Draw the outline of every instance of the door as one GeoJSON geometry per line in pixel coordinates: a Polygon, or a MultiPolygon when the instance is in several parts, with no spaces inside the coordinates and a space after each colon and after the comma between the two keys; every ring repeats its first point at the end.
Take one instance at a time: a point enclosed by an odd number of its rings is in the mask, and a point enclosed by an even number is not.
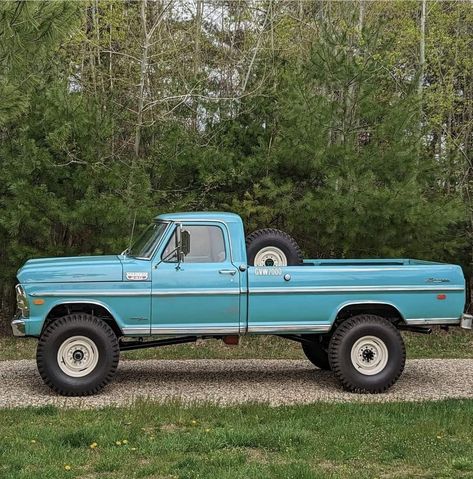
{"type": "Polygon", "coordinates": [[[182,223],[182,229],[188,231],[190,236],[190,253],[179,263],[177,253],[173,252],[177,245],[177,226],[166,245],[159,252],[155,262],[158,266],[152,270],[152,334],[211,334],[222,335],[239,333],[240,301],[240,272],[233,264],[229,244],[228,232],[223,224],[210,223],[182,223]]]}

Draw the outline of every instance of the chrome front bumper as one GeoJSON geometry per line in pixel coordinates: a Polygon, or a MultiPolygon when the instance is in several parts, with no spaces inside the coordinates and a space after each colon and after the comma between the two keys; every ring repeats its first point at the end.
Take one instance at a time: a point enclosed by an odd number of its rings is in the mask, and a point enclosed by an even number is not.
{"type": "Polygon", "coordinates": [[[18,337],[22,337],[26,335],[25,330],[25,320],[20,317],[15,317],[15,319],[11,322],[11,326],[12,330],[14,336],[18,337]]]}
{"type": "Polygon", "coordinates": [[[468,314],[464,313],[465,314],[462,314],[460,325],[463,329],[466,329],[471,330],[473,325],[473,315],[468,314]]]}

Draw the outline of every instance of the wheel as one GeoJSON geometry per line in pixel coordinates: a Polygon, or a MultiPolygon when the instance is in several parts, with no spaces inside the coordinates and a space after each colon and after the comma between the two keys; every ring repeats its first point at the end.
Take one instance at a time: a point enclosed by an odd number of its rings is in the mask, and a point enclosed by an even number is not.
{"type": "Polygon", "coordinates": [[[291,236],[281,230],[271,229],[261,229],[254,232],[247,236],[246,241],[248,264],[256,266],[279,266],[298,265],[303,262],[303,258],[302,253],[297,243],[291,236]]]}
{"type": "Polygon", "coordinates": [[[112,378],[117,368],[119,359],[119,346],[117,338],[110,326],[103,321],[90,315],[81,313],[68,315],[55,320],[47,326],[39,339],[36,358],[38,370],[45,384],[59,394],[67,396],[78,396],[95,394],[105,386],[112,378]]]}
{"type": "Polygon", "coordinates": [[[328,355],[331,368],[346,390],[361,393],[380,393],[389,389],[399,378],[405,366],[406,353],[404,343],[400,334],[396,327],[386,319],[373,315],[358,315],[343,322],[334,332],[329,344],[328,355]]]}
{"type": "Polygon", "coordinates": [[[329,370],[331,369],[329,361],[327,347],[323,344],[323,340],[320,338],[310,342],[302,342],[302,348],[304,353],[308,360],[318,368],[324,370],[329,370]]]}

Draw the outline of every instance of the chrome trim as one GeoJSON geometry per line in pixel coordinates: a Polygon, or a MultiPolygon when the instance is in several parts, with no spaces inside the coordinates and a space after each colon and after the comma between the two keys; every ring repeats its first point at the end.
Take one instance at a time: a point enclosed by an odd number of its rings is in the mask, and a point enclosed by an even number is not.
{"type": "Polygon", "coordinates": [[[24,319],[16,318],[11,323],[12,332],[15,337],[22,337],[26,336],[25,327],[25,323],[24,319]]]}
{"type": "Polygon", "coordinates": [[[283,333],[292,332],[297,332],[301,331],[310,332],[328,332],[332,328],[332,324],[326,323],[321,324],[302,324],[280,325],[275,326],[269,325],[248,326],[247,333],[262,333],[269,332],[267,333],[285,332],[283,333]]]}
{"type": "Polygon", "coordinates": [[[439,325],[446,324],[455,325],[460,323],[460,318],[412,318],[410,319],[406,318],[405,321],[408,324],[435,325],[439,325]]]}
{"type": "Polygon", "coordinates": [[[323,293],[336,293],[353,292],[357,293],[366,292],[394,292],[427,291],[464,291],[464,287],[446,286],[448,287],[434,286],[410,286],[401,285],[397,286],[343,286],[299,287],[276,287],[272,288],[254,287],[249,289],[249,294],[277,294],[281,293],[292,294],[323,293]]]}
{"type": "Polygon", "coordinates": [[[237,272],[237,270],[227,269],[221,269],[223,270],[219,270],[219,274],[228,274],[234,276],[237,272]]]}
{"type": "Polygon", "coordinates": [[[30,296],[53,297],[100,297],[104,296],[123,297],[150,296],[175,296],[216,295],[236,295],[240,294],[240,289],[221,289],[215,290],[201,289],[187,289],[185,290],[159,290],[153,291],[149,290],[143,291],[101,291],[93,290],[50,292],[42,292],[44,291],[30,293],[30,296]]]}
{"type": "Polygon", "coordinates": [[[469,314],[464,313],[463,315],[462,313],[460,325],[463,329],[471,330],[473,326],[473,316],[469,314]]]}
{"type": "Polygon", "coordinates": [[[198,289],[176,290],[169,290],[161,289],[152,292],[151,295],[154,296],[192,296],[201,295],[205,296],[226,295],[240,295],[240,289],[224,289],[210,290],[204,289],[200,290],[198,289]]]}
{"type": "Polygon", "coordinates": [[[147,335],[151,334],[151,330],[150,326],[146,327],[128,327],[122,328],[122,330],[123,334],[128,335],[147,335]]]}
{"type": "Polygon", "coordinates": [[[28,294],[31,296],[54,297],[73,297],[96,296],[146,296],[151,294],[151,289],[144,291],[135,291],[131,290],[125,291],[120,291],[116,290],[112,291],[89,290],[59,291],[51,292],[47,291],[33,292],[28,294]]]}
{"type": "Polygon", "coordinates": [[[22,317],[27,318],[28,318],[30,314],[30,310],[28,300],[27,294],[26,294],[25,290],[21,284],[17,284],[15,287],[17,308],[21,311],[21,313],[22,317]]]}
{"type": "Polygon", "coordinates": [[[190,327],[131,327],[123,328],[123,333],[127,335],[140,334],[166,335],[181,334],[201,335],[212,334],[222,335],[229,334],[239,334],[239,326],[233,326],[224,327],[220,326],[200,326],[190,327]]]}
{"type": "Polygon", "coordinates": [[[166,235],[167,232],[172,224],[172,221],[168,220],[158,220],[152,222],[156,223],[160,223],[167,224],[167,225],[160,238],[149,257],[143,257],[127,255],[123,256],[123,259],[127,259],[127,258],[131,259],[140,260],[153,261],[153,258],[157,250],[161,244],[163,239],[166,235]]]}

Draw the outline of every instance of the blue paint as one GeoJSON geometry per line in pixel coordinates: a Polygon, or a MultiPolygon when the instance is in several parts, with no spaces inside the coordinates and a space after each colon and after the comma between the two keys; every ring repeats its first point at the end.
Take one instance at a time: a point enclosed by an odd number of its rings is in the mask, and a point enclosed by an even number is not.
{"type": "Polygon", "coordinates": [[[245,235],[242,222],[238,214],[198,212],[161,215],[154,220],[170,223],[152,258],[147,260],[118,255],[28,260],[18,273],[18,278],[28,296],[31,316],[26,320],[26,335],[39,336],[45,319],[52,308],[61,304],[76,303],[91,303],[108,309],[122,330],[139,331],[143,335],[169,328],[183,328],[186,333],[219,330],[234,334],[243,334],[248,330],[261,331],[300,325],[302,330],[293,329],[291,333],[308,332],[306,327],[333,324],[340,309],[353,304],[377,303],[389,305],[397,309],[406,322],[422,319],[437,319],[446,323],[461,317],[465,303],[465,280],[460,266],[408,259],[342,260],[322,259],[306,259],[303,266],[282,267],[272,272],[277,274],[258,274],[257,268],[251,267],[242,272],[238,267],[246,265],[245,235]],[[161,255],[178,224],[187,225],[206,224],[222,228],[225,242],[226,259],[219,263],[177,263],[161,262],[161,255]],[[126,273],[140,273],[140,280],[130,280],[126,273]],[[43,297],[45,304],[33,305],[33,299],[43,297]],[[284,274],[290,274],[292,280],[284,281],[284,274]],[[437,294],[445,294],[447,299],[439,300],[437,294]],[[222,274],[222,270],[235,272],[222,274]]]}

